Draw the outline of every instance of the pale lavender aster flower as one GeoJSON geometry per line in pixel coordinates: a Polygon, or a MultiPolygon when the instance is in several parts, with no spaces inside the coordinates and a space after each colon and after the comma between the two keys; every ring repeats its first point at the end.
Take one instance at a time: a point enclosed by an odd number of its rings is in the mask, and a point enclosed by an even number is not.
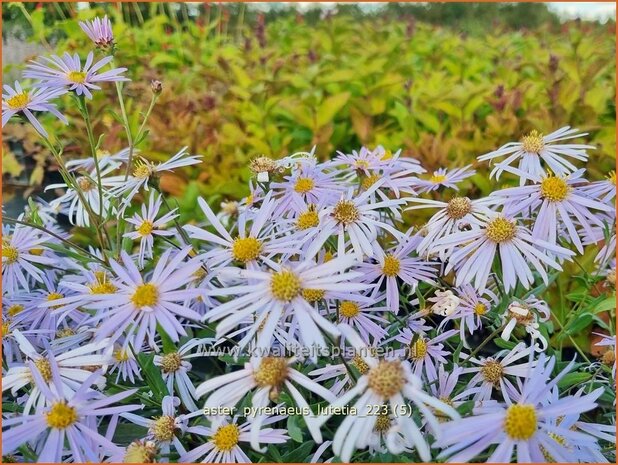
{"type": "Polygon", "coordinates": [[[110,364],[109,373],[110,375],[117,371],[115,382],[117,383],[121,378],[123,382],[129,381],[133,384],[135,384],[135,379],[142,380],[141,369],[132,350],[125,345],[118,344],[114,346],[114,350],[112,356],[112,361],[110,364]]]}
{"type": "Polygon", "coordinates": [[[496,215],[477,230],[455,232],[446,236],[436,242],[431,250],[453,249],[444,273],[456,270],[456,286],[474,282],[473,285],[478,291],[486,288],[492,265],[497,254],[499,253],[504,287],[507,292],[520,282],[527,290],[535,281],[530,267],[537,271],[544,282],[549,282],[545,266],[562,271],[561,266],[552,256],[568,259],[576,253],[546,241],[532,237],[528,230],[513,219],[500,215],[496,215]]]}
{"type": "Polygon", "coordinates": [[[129,79],[122,75],[128,68],[116,68],[103,72],[98,71],[112,61],[113,57],[106,57],[93,64],[94,58],[93,52],[89,53],[83,66],[77,53],[72,56],[65,52],[62,57],[54,55],[50,57],[38,57],[39,61],[33,60],[27,65],[24,77],[36,79],[41,82],[37,86],[55,88],[67,88],[71,91],[75,91],[77,95],[92,99],[91,90],[99,90],[100,88],[97,84],[103,82],[114,82],[129,81],[129,79]]]}
{"type": "Polygon", "coordinates": [[[196,312],[177,303],[201,295],[202,291],[198,289],[184,289],[191,276],[202,266],[198,257],[184,262],[190,251],[189,246],[172,255],[172,249],[166,250],[159,258],[150,278],[142,276],[131,258],[126,252],[122,251],[121,256],[123,265],[110,258],[110,264],[118,279],[115,283],[117,289],[113,293],[96,294],[88,305],[92,309],[99,310],[92,318],[93,323],[102,322],[98,327],[96,338],[101,339],[111,336],[112,341],[118,340],[125,330],[130,330],[127,339],[135,347],[141,347],[146,337],[152,349],[159,349],[154,340],[157,325],[159,323],[173,341],[178,341],[180,336],[186,336],[186,331],[180,323],[179,318],[199,320],[201,316],[196,312]]]}
{"type": "MultiPolygon", "coordinates": [[[[116,169],[128,161],[129,152],[130,152],[129,148],[125,148],[113,154],[105,150],[97,150],[97,159],[100,170],[105,171],[110,167],[116,169]]],[[[67,161],[65,165],[69,171],[86,171],[93,172],[96,167],[94,157],[88,157],[86,158],[78,159],[67,161]]],[[[134,149],[134,153],[139,153],[139,149],[134,149]]]]}
{"type": "MultiPolygon", "coordinates": [[[[203,437],[205,441],[193,449],[182,454],[179,459],[179,463],[197,463],[201,458],[201,463],[250,463],[251,461],[241,448],[240,443],[248,443],[254,441],[252,434],[257,436],[256,440],[260,443],[269,444],[284,444],[289,438],[285,429],[275,429],[270,427],[261,429],[256,433],[252,433],[250,420],[238,426],[236,417],[231,421],[224,418],[217,418],[208,426],[194,426],[187,428],[187,432],[203,437]]],[[[262,424],[266,426],[281,420],[284,416],[274,416],[264,420],[262,424]]]]}
{"type": "MultiPolygon", "coordinates": [[[[251,406],[255,408],[256,415],[251,417],[250,438],[251,445],[255,450],[264,451],[259,446],[259,432],[267,417],[263,410],[285,389],[299,408],[310,408],[308,403],[293,383],[296,383],[313,393],[330,402],[335,400],[334,395],[327,389],[309,378],[291,366],[296,360],[273,356],[261,357],[253,356],[243,369],[219,376],[206,381],[197,387],[197,393],[199,397],[211,392],[204,405],[205,408],[222,407],[233,407],[251,391],[252,395],[251,406]]],[[[317,416],[314,414],[303,417],[311,435],[316,442],[321,442],[322,438],[317,416]]]]}
{"type": "Polygon", "coordinates": [[[311,258],[315,256],[323,245],[332,235],[336,235],[338,240],[338,255],[342,257],[345,253],[346,244],[345,237],[347,232],[353,252],[358,261],[362,261],[364,254],[373,258],[378,230],[383,230],[388,232],[396,238],[402,237],[402,233],[389,224],[385,220],[381,219],[379,210],[383,208],[396,208],[406,202],[404,199],[393,199],[377,202],[371,202],[371,196],[381,185],[382,181],[378,181],[358,196],[352,188],[333,206],[326,209],[319,214],[323,214],[320,233],[315,237],[306,252],[306,257],[311,258]]]}
{"type": "Polygon", "coordinates": [[[423,334],[413,333],[409,328],[404,328],[401,332],[387,342],[394,340],[399,342],[405,346],[393,352],[393,355],[409,360],[413,368],[413,373],[421,379],[424,375],[429,382],[434,382],[437,378],[437,365],[449,363],[445,356],[450,355],[450,351],[444,349],[444,341],[457,334],[457,330],[448,330],[432,338],[423,334]]]}
{"type": "MultiPolygon", "coordinates": [[[[9,234],[3,234],[2,243],[2,290],[4,294],[15,294],[21,289],[29,291],[33,280],[39,282],[43,282],[43,272],[38,266],[52,266],[58,261],[45,253],[49,250],[45,243],[50,240],[50,236],[36,229],[20,224],[15,224],[9,234]]],[[[23,221],[23,213],[18,219],[23,221]]]]}
{"type": "MultiPolygon", "coordinates": [[[[367,345],[376,344],[386,336],[387,332],[385,328],[390,322],[382,316],[384,312],[388,312],[390,308],[376,306],[371,302],[358,302],[347,300],[344,301],[338,302],[336,306],[332,305],[326,313],[337,314],[339,322],[344,323],[356,329],[360,336],[367,345]]],[[[375,301],[380,301],[384,298],[376,297],[375,301]]]]}
{"type": "MultiPolygon", "coordinates": [[[[368,432],[375,427],[378,416],[369,414],[374,405],[390,405],[391,411],[397,413],[394,427],[390,429],[386,435],[386,444],[391,453],[402,453],[401,447],[415,447],[422,460],[430,462],[431,456],[428,444],[413,416],[406,413],[411,402],[436,435],[440,430],[439,423],[431,409],[437,409],[451,418],[459,418],[459,414],[452,407],[424,392],[421,380],[413,374],[408,362],[399,360],[379,360],[367,353],[365,344],[349,325],[339,324],[340,331],[361,355],[368,366],[368,371],[358,379],[357,384],[330,405],[331,409],[340,408],[353,403],[359,415],[348,415],[339,426],[333,440],[333,451],[345,462],[349,462],[355,449],[368,447],[370,438],[368,432]],[[402,443],[400,435],[404,438],[402,443]]],[[[323,414],[319,420],[320,425],[325,423],[331,415],[323,414]]]]}
{"type": "Polygon", "coordinates": [[[51,88],[42,87],[28,91],[23,89],[19,82],[15,81],[13,88],[6,84],[3,86],[4,92],[2,95],[2,126],[3,128],[11,117],[20,113],[24,115],[40,135],[47,138],[48,134],[47,132],[36,118],[33,112],[50,112],[65,124],[69,124],[67,120],[56,108],[56,105],[49,101],[56,98],[67,92],[66,89],[58,88],[51,88]]]}
{"type": "Polygon", "coordinates": [[[604,212],[614,212],[614,207],[593,199],[584,193],[578,185],[587,182],[582,176],[585,170],[581,168],[565,177],[549,175],[533,179],[537,184],[499,190],[491,194],[501,199],[504,204],[504,212],[511,215],[530,209],[537,212],[532,231],[532,236],[536,239],[542,239],[552,244],[557,244],[563,227],[567,233],[563,237],[573,243],[579,252],[583,254],[583,246],[576,226],[580,225],[590,235],[594,234],[592,230],[592,225],[603,226],[603,222],[593,210],[604,212]]]}
{"type": "Polygon", "coordinates": [[[143,269],[145,258],[153,258],[154,236],[173,236],[175,232],[166,230],[165,226],[171,221],[178,216],[175,209],[169,212],[157,219],[162,204],[161,195],[151,192],[147,206],[143,203],[141,215],[137,213],[131,218],[125,220],[135,226],[135,231],[126,233],[122,236],[135,240],[139,239],[140,243],[140,248],[138,258],[138,266],[143,269]]]}
{"type": "Polygon", "coordinates": [[[344,291],[352,292],[366,289],[368,285],[352,281],[361,274],[357,272],[348,271],[356,262],[353,257],[343,256],[316,266],[315,262],[311,260],[295,263],[281,263],[267,262],[269,267],[267,271],[232,268],[220,270],[220,276],[240,283],[206,291],[206,295],[234,298],[210,310],[206,315],[207,321],[218,321],[216,337],[221,338],[248,317],[255,316],[254,321],[248,329],[247,333],[239,343],[240,348],[244,347],[257,335],[257,347],[269,348],[276,328],[281,321],[291,316],[295,317],[299,324],[300,340],[306,346],[327,347],[322,331],[334,336],[339,335],[336,326],[319,313],[303,296],[303,290],[344,291]]]}
{"type": "Polygon", "coordinates": [[[435,285],[437,273],[436,262],[428,261],[412,256],[417,247],[419,240],[419,236],[411,236],[409,231],[394,248],[384,250],[374,243],[374,251],[375,263],[364,262],[355,269],[362,273],[362,282],[375,284],[376,290],[381,288],[385,282],[387,307],[396,314],[399,312],[399,304],[400,300],[398,283],[402,282],[410,286],[410,294],[414,293],[419,283],[423,282],[435,285]]]}
{"type": "Polygon", "coordinates": [[[106,15],[102,18],[98,18],[88,21],[80,21],[79,26],[97,46],[103,48],[112,47],[114,44],[114,37],[111,22],[106,15]]]}
{"type": "Polygon", "coordinates": [[[472,396],[475,401],[487,401],[491,399],[493,393],[496,389],[505,400],[513,398],[517,392],[516,387],[508,377],[515,379],[523,379],[529,376],[532,368],[536,365],[537,361],[530,358],[534,348],[526,347],[525,343],[520,343],[512,349],[500,351],[491,357],[470,357],[464,353],[460,353],[460,358],[476,366],[461,369],[463,374],[474,374],[468,381],[467,387],[460,395],[465,396],[472,396]]]}
{"type": "Polygon", "coordinates": [[[616,172],[612,170],[608,174],[605,179],[598,181],[591,182],[580,187],[580,190],[591,198],[596,199],[611,206],[614,206],[614,200],[616,196],[616,172]]]}
{"type": "Polygon", "coordinates": [[[438,457],[439,460],[448,458],[451,463],[471,461],[493,445],[497,445],[487,460],[488,463],[497,463],[511,462],[515,452],[518,463],[545,462],[546,452],[558,463],[571,462],[572,452],[568,444],[593,444],[597,441],[594,437],[556,425],[555,419],[562,415],[577,415],[592,410],[597,406],[596,401],[604,390],[600,388],[587,395],[574,395],[547,402],[552,390],[572,367],[573,363],[569,364],[555,379],[549,380],[556,360],[552,357],[547,364],[543,354],[536,366],[530,373],[516,402],[506,399],[505,404],[493,403],[483,408],[476,409],[473,416],[444,424],[441,436],[437,439],[436,447],[444,448],[438,457]],[[564,441],[556,441],[555,436],[562,437],[564,441]]]}
{"type": "Polygon", "coordinates": [[[450,188],[457,190],[459,190],[457,184],[469,177],[475,174],[475,170],[471,169],[471,165],[466,166],[449,170],[448,168],[441,168],[434,172],[429,179],[418,179],[417,184],[417,191],[420,193],[435,191],[441,187],[450,188]]]}
{"type": "Polygon", "coordinates": [[[177,351],[170,352],[154,356],[154,365],[159,367],[164,381],[170,394],[177,394],[184,405],[188,410],[194,411],[198,409],[194,401],[198,399],[193,383],[188,375],[192,368],[190,360],[196,357],[204,357],[205,345],[213,341],[211,339],[191,339],[180,347],[177,351]]]}
{"type": "Polygon", "coordinates": [[[594,146],[579,144],[562,144],[558,142],[581,137],[588,133],[579,133],[577,129],[572,129],[567,126],[544,136],[535,130],[522,137],[521,142],[511,142],[504,145],[499,149],[477,157],[479,161],[486,161],[507,156],[507,158],[496,165],[490,174],[490,178],[495,176],[497,180],[503,171],[514,172],[513,163],[519,159],[519,163],[516,174],[521,176],[521,185],[525,184],[527,179],[541,178],[546,172],[548,168],[558,176],[565,176],[577,169],[568,159],[583,161],[588,159],[587,149],[594,149],[594,146]]]}
{"type": "Polygon", "coordinates": [[[101,417],[140,409],[141,405],[112,405],[133,395],[138,389],[130,389],[107,397],[89,388],[102,374],[101,370],[96,371],[82,381],[76,391],[66,391],[63,386],[57,366],[51,362],[50,369],[51,386],[47,383],[33,362],[28,362],[35,383],[45,400],[45,405],[30,415],[19,415],[2,421],[4,430],[2,436],[2,449],[4,454],[9,454],[27,442],[32,445],[39,462],[62,462],[64,456],[71,454],[74,462],[89,462],[100,463],[103,459],[117,452],[118,448],[115,444],[98,432],[98,427],[101,417]]]}

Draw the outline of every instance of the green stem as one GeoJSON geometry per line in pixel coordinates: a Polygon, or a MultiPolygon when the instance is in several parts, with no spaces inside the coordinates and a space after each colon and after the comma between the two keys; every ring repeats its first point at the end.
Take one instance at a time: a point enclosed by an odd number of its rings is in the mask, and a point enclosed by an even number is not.
{"type": "Polygon", "coordinates": [[[94,162],[97,179],[97,183],[99,194],[99,214],[102,220],[104,214],[103,207],[103,189],[101,171],[100,169],[97,151],[97,144],[95,141],[90,117],[84,96],[83,95],[78,98],[83,111],[83,116],[86,124],[86,128],[90,147],[94,162]]]}

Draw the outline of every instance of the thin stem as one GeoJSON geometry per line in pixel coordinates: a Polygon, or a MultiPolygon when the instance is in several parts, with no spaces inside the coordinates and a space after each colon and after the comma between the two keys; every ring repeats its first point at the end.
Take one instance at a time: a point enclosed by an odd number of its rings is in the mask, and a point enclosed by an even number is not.
{"type": "Polygon", "coordinates": [[[97,151],[97,144],[94,139],[91,120],[85,99],[83,95],[78,98],[83,110],[83,116],[86,124],[86,128],[91,151],[94,161],[97,179],[97,182],[99,194],[99,214],[103,216],[103,189],[101,171],[100,169],[97,151]]]}
{"type": "Polygon", "coordinates": [[[464,361],[464,365],[466,363],[473,357],[491,340],[501,332],[504,326],[500,326],[495,330],[479,345],[472,351],[464,361]]]}
{"type": "MultiPolygon", "coordinates": [[[[172,220],[178,232],[182,238],[184,242],[188,245],[190,245],[190,238],[186,232],[181,226],[175,216],[172,220]]],[[[166,198],[161,191],[160,188],[156,187],[157,192],[161,195],[161,199],[169,212],[172,212],[173,210],[169,205],[166,198]]]]}

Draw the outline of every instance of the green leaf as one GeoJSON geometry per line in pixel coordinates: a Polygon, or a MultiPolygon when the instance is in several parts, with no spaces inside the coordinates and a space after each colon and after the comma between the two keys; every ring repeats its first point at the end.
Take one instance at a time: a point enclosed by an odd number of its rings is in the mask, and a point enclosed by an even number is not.
{"type": "Polygon", "coordinates": [[[165,354],[177,352],[177,348],[175,344],[167,333],[159,323],[156,327],[157,328],[157,332],[161,338],[163,349],[163,351],[165,354]]]}
{"type": "Polygon", "coordinates": [[[337,113],[343,108],[350,98],[350,92],[345,92],[340,94],[334,95],[327,98],[320,104],[316,117],[316,129],[317,129],[333,121],[337,113]]]}
{"type": "Polygon", "coordinates": [[[148,386],[151,390],[153,394],[153,399],[160,403],[165,396],[170,394],[164,381],[163,380],[160,369],[154,365],[154,354],[136,353],[136,358],[141,369],[141,372],[148,386]]]}
{"type": "Polygon", "coordinates": [[[298,426],[299,420],[299,415],[290,415],[287,420],[287,427],[289,436],[296,442],[302,443],[303,437],[303,433],[302,429],[298,426]]]}
{"type": "Polygon", "coordinates": [[[592,377],[592,373],[568,373],[558,382],[558,386],[561,390],[566,389],[581,383],[588,381],[592,377]]]}

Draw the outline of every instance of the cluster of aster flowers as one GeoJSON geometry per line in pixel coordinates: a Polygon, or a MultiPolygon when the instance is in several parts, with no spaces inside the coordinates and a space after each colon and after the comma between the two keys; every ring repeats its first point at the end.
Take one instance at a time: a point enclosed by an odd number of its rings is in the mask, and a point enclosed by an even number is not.
{"type": "MultiPolygon", "coordinates": [[[[380,147],[339,154],[322,162],[311,152],[296,153],[278,160],[262,156],[252,160],[251,194],[239,202],[224,202],[217,214],[203,197],[190,224],[179,223],[179,212],[159,189],[158,177],[163,172],[200,163],[202,158],[182,149],[163,163],[152,163],[132,145],[114,154],[102,150],[91,131],[87,101],[104,81],[117,87],[123,115],[122,89],[126,68],[109,68],[116,47],[108,18],[80,24],[104,58],[96,62],[92,51],[83,65],[78,55],[42,57],[30,63],[24,76],[33,80],[30,86],[18,83],[3,94],[3,125],[16,118],[33,125],[57,160],[64,182],[47,187],[64,193],[52,201],[32,200],[20,218],[5,218],[2,241],[3,453],[7,460],[50,462],[128,462],[371,461],[373,457],[411,461],[566,462],[606,462],[615,460],[615,335],[602,334],[600,361],[590,361],[584,353],[571,360],[549,343],[553,308],[542,298],[567,263],[575,260],[589,248],[595,251],[593,278],[612,291],[615,284],[615,174],[602,181],[587,182],[584,163],[592,146],[563,142],[586,135],[565,127],[545,137],[535,131],[478,159],[496,163],[491,175],[519,177],[519,187],[503,188],[484,198],[469,198],[459,188],[476,172],[469,166],[427,172],[416,159],[380,147]],[[36,116],[48,111],[68,124],[53,101],[70,92],[92,139],[90,156],[68,161],[36,116]],[[91,231],[92,243],[82,244],[60,220],[91,231]],[[419,222],[419,210],[430,209],[430,218],[419,222]]],[[[147,114],[137,134],[126,124],[128,141],[141,140],[147,114]]]]}

